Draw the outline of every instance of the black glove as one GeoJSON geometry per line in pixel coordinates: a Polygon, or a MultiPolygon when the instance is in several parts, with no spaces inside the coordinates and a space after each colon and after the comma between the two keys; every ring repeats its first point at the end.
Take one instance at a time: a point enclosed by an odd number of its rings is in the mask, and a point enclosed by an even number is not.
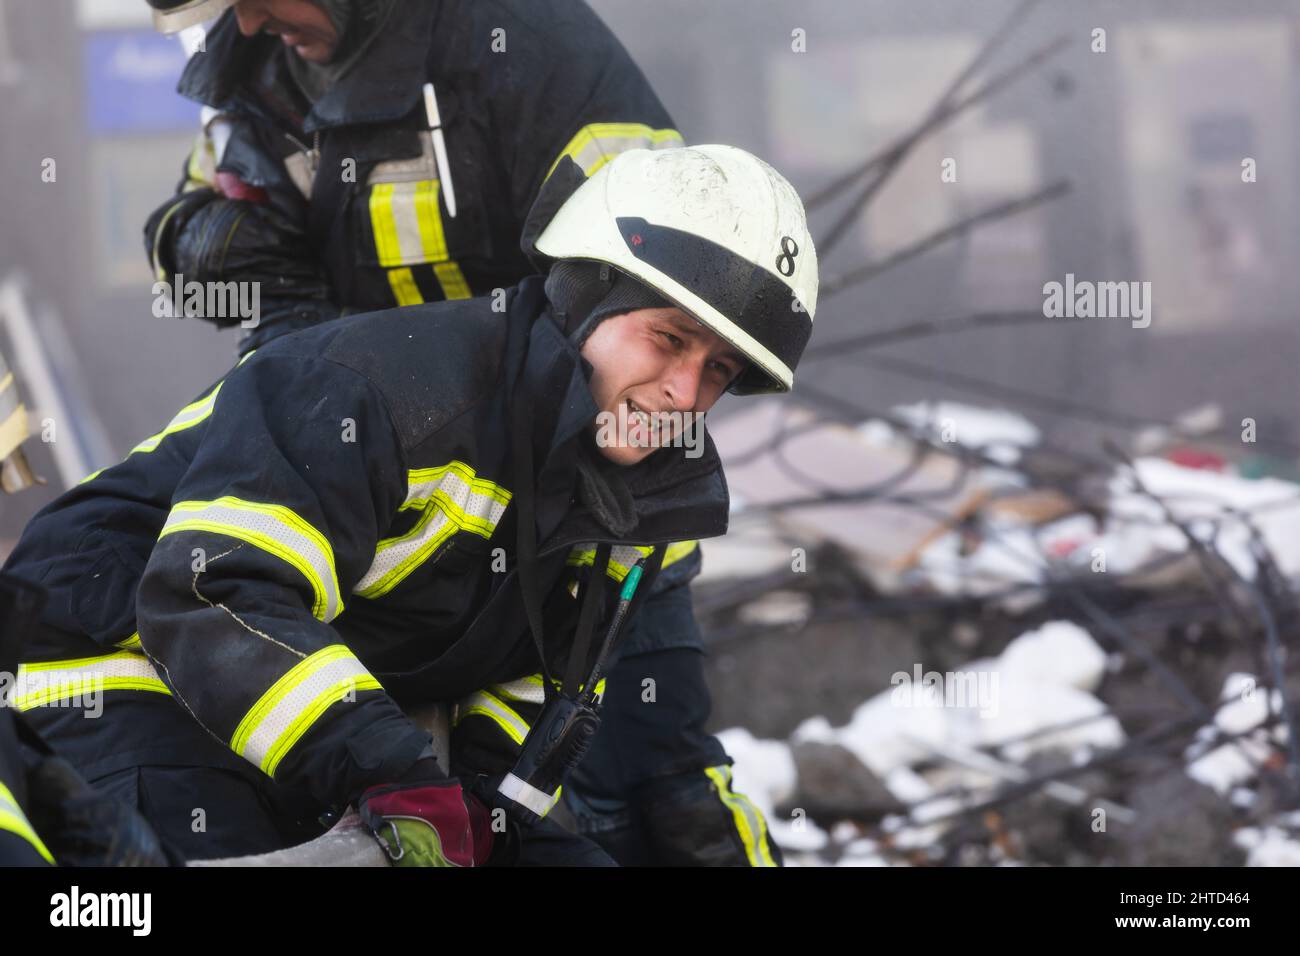
{"type": "MultiPolygon", "coordinates": [[[[332,291],[324,269],[314,258],[301,228],[268,204],[227,198],[206,187],[179,195],[152,215],[145,229],[146,246],[156,267],[169,279],[181,274],[186,282],[259,282],[260,322],[270,322],[282,312],[291,312],[299,306],[325,306],[332,316],[338,313],[329,305],[332,291]]],[[[245,318],[235,315],[202,317],[220,326],[239,325],[245,318]]]]}

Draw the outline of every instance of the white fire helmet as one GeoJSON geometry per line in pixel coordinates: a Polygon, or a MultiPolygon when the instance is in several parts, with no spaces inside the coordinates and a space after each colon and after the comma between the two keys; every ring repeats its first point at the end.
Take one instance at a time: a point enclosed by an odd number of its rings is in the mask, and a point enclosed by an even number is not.
{"type": "Polygon", "coordinates": [[[536,241],[536,250],[552,259],[582,259],[608,263],[651,287],[744,354],[751,362],[729,389],[738,394],[790,391],[795,367],[811,334],[818,288],[818,264],[802,203],[791,185],[770,166],[742,149],[720,144],[660,150],[635,149],[623,152],[599,168],[560,208],[536,241]]]}
{"type": "Polygon", "coordinates": [[[146,0],[152,9],[154,29],[166,34],[176,33],[214,18],[227,9],[235,4],[236,0],[146,0]]]}

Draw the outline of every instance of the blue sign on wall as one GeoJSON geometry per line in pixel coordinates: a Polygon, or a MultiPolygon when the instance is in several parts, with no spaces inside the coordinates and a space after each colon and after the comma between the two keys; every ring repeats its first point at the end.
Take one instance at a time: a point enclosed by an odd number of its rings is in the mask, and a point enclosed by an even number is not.
{"type": "Polygon", "coordinates": [[[95,32],[86,35],[83,46],[83,70],[86,86],[87,124],[92,133],[141,133],[198,129],[199,105],[175,93],[176,84],[187,62],[185,52],[177,39],[145,30],[95,32]]]}

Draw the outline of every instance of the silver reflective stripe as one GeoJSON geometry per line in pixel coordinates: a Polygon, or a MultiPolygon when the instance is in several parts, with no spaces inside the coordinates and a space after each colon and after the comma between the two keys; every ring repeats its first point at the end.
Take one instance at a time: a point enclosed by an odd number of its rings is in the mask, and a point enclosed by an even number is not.
{"type": "Polygon", "coordinates": [[[279,763],[297,741],[331,705],[354,696],[356,690],[380,688],[380,684],[344,645],[333,645],[306,658],[280,678],[244,717],[231,740],[231,748],[273,777],[279,763]]]}
{"type": "Polygon", "coordinates": [[[381,266],[388,267],[448,261],[448,253],[438,200],[440,184],[437,179],[410,182],[391,182],[377,183],[372,187],[369,206],[377,253],[381,266]]]}
{"type": "Polygon", "coordinates": [[[163,430],[138,444],[129,454],[153,452],[166,436],[195,426],[211,415],[223,383],[218,384],[209,395],[181,409],[163,430]]]}
{"type": "Polygon", "coordinates": [[[545,817],[558,800],[559,790],[553,795],[548,795],[519,778],[512,773],[508,773],[499,784],[498,791],[505,796],[541,817],[545,817]]]}
{"type": "Polygon", "coordinates": [[[775,866],[766,842],[766,828],[761,814],[748,798],[731,790],[732,771],[729,765],[705,768],[705,773],[716,785],[721,800],[732,813],[748,859],[751,866],[775,866]]]}
{"type": "Polygon", "coordinates": [[[509,706],[489,692],[479,691],[462,700],[458,708],[458,721],[478,713],[492,720],[517,744],[522,744],[530,729],[526,721],[509,706]]]}
{"type": "Polygon", "coordinates": [[[170,693],[149,660],[141,654],[124,651],[104,656],[19,665],[11,700],[12,705],[20,711],[109,690],[139,690],[163,693],[170,693]]]}
{"type": "MultiPolygon", "coordinates": [[[[620,581],[624,580],[637,560],[650,555],[655,549],[651,546],[630,546],[620,545],[612,548],[606,571],[606,575],[620,581]]],[[[594,564],[595,550],[594,544],[575,546],[566,561],[567,564],[581,566],[594,564]]]]}
{"type": "Polygon", "coordinates": [[[509,492],[492,482],[478,478],[469,466],[457,461],[437,468],[412,471],[408,479],[408,494],[400,510],[424,507],[425,513],[413,528],[404,535],[379,542],[373,564],[353,590],[370,599],[387,593],[436,552],[456,531],[469,531],[489,539],[503,515],[511,496],[509,492]]]}
{"type": "Polygon", "coordinates": [[[684,141],[680,133],[673,129],[654,129],[645,124],[631,123],[594,123],[583,127],[569,142],[548,171],[548,177],[563,156],[569,155],[589,177],[615,156],[630,149],[643,148],[654,150],[684,146],[684,141]]]}
{"type": "Polygon", "coordinates": [[[498,696],[529,703],[542,704],[546,701],[541,675],[536,675],[501,684],[495,685],[491,688],[498,696]]]}
{"type": "Polygon", "coordinates": [[[332,549],[327,539],[309,523],[291,510],[279,505],[251,502],[232,497],[224,497],[211,502],[187,501],[174,504],[159,537],[176,532],[198,530],[231,536],[252,544],[296,567],[309,582],[315,596],[312,614],[326,622],[333,620],[343,609],[332,549]]]}
{"type": "Polygon", "coordinates": [[[0,831],[7,831],[13,833],[27,842],[51,865],[56,865],[56,861],[28,820],[12,791],[0,779],[0,831]]]}
{"type": "Polygon", "coordinates": [[[367,598],[378,597],[388,592],[432,555],[458,529],[446,512],[434,506],[430,508],[412,530],[404,536],[380,541],[373,563],[353,591],[367,598]]]}

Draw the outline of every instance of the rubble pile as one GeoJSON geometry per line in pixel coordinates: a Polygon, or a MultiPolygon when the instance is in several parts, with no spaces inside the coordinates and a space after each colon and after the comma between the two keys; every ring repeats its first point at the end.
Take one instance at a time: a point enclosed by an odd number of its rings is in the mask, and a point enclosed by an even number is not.
{"type": "Polygon", "coordinates": [[[1075,473],[1069,483],[1043,479],[1038,430],[1008,414],[975,409],[966,428],[960,406],[898,409],[891,423],[826,424],[810,412],[758,409],[749,420],[729,419],[713,431],[728,466],[734,509],[732,534],[706,544],[696,604],[710,645],[715,726],[734,759],[736,787],[761,805],[790,863],[810,865],[1292,865],[1300,861],[1300,766],[1290,729],[1300,707],[1300,672],[1294,652],[1300,549],[1300,486],[1279,478],[1248,477],[1221,456],[1154,453],[1075,473]],[[976,467],[959,441],[945,450],[942,430],[979,435],[976,467]],[[775,432],[782,455],[759,452],[756,437],[775,432]],[[855,497],[846,479],[884,491],[855,497]]]}

